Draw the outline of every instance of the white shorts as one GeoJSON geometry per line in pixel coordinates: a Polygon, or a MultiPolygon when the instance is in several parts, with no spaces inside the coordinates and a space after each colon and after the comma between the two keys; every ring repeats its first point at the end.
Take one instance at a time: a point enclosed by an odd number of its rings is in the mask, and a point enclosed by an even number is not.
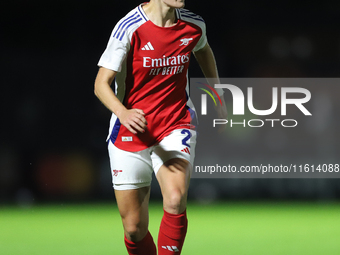
{"type": "Polygon", "coordinates": [[[161,142],[151,147],[141,151],[133,152],[126,151],[119,149],[111,142],[109,142],[108,149],[109,153],[113,187],[117,190],[124,190],[135,189],[147,186],[150,186],[152,178],[152,172],[154,171],[156,175],[161,166],[167,161],[174,158],[181,158],[190,162],[193,167],[196,142],[196,131],[187,129],[176,129],[167,136],[163,138],[161,142]]]}

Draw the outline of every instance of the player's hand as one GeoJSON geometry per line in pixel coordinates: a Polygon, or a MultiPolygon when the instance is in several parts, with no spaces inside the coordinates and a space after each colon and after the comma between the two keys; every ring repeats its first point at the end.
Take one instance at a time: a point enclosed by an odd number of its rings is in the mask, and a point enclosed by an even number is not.
{"type": "MultiPolygon", "coordinates": [[[[222,105],[218,103],[216,107],[215,105],[215,109],[217,113],[218,118],[221,119],[227,119],[228,115],[226,104],[223,96],[221,96],[222,105]]],[[[223,124],[218,130],[219,132],[223,132],[225,128],[223,124]]]]}
{"type": "Polygon", "coordinates": [[[139,132],[144,133],[147,125],[147,122],[145,118],[145,113],[140,109],[125,109],[120,113],[118,117],[122,125],[126,127],[131,133],[136,134],[139,132]]]}

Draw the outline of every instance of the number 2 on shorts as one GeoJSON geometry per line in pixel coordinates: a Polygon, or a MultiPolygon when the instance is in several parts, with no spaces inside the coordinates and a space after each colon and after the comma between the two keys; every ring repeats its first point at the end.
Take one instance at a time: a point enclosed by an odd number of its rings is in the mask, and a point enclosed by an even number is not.
{"type": "Polygon", "coordinates": [[[191,137],[192,135],[190,131],[186,129],[183,129],[181,132],[181,134],[187,134],[182,140],[182,144],[190,148],[190,146],[191,145],[187,144],[187,142],[191,137]]]}

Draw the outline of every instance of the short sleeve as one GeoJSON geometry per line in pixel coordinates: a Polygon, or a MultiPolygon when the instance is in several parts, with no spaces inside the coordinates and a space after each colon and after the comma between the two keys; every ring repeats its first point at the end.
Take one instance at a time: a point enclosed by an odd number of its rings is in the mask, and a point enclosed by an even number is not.
{"type": "Polygon", "coordinates": [[[193,50],[195,52],[201,49],[207,44],[206,27],[205,23],[201,21],[199,25],[202,31],[202,34],[200,39],[193,50]]]}
{"type": "Polygon", "coordinates": [[[119,30],[119,22],[113,30],[106,48],[100,59],[98,63],[98,66],[104,67],[111,70],[118,72],[120,72],[122,68],[122,64],[126,57],[128,50],[129,52],[130,46],[130,42],[129,37],[126,33],[119,30]]]}

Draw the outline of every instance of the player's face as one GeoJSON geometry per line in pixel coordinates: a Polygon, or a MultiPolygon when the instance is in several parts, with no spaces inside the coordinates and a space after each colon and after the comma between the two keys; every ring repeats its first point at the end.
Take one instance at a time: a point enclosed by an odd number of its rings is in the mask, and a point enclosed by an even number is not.
{"type": "Polygon", "coordinates": [[[164,3],[170,7],[175,8],[183,8],[185,5],[185,0],[163,0],[164,3]]]}

